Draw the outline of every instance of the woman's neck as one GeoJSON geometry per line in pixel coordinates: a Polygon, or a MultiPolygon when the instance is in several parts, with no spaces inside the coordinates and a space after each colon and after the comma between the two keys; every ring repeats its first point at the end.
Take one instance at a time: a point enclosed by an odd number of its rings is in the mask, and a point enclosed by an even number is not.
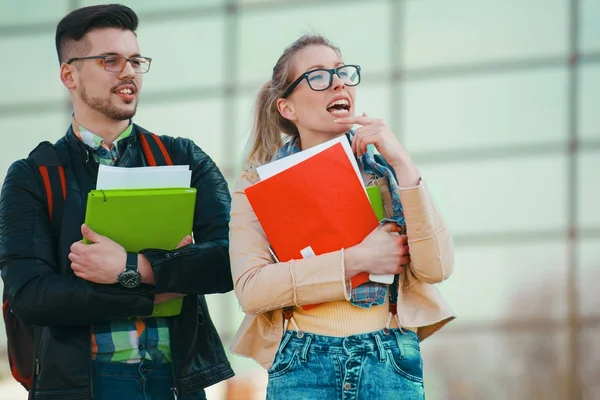
{"type": "Polygon", "coordinates": [[[341,136],[345,134],[345,132],[337,133],[331,133],[319,132],[299,131],[301,149],[305,150],[341,136]]]}

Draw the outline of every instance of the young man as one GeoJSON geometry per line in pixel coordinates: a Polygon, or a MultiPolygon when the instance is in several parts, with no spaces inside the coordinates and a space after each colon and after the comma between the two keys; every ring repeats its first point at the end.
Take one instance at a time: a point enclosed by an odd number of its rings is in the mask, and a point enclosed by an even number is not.
{"type": "Polygon", "coordinates": [[[142,86],[144,73],[148,72],[152,60],[141,55],[136,35],[138,19],[133,10],[121,5],[99,5],[77,9],[62,19],[56,29],[56,44],[60,65],[60,78],[72,97],[73,119],[66,135],[53,145],[65,173],[66,187],[62,223],[55,227],[41,174],[33,156],[14,162],[6,175],[0,200],[0,266],[10,309],[17,318],[34,327],[34,371],[29,398],[60,399],[205,399],[204,388],[234,375],[209,315],[204,294],[229,292],[233,287],[228,256],[228,230],[230,197],[226,181],[212,160],[190,140],[161,136],[160,141],[174,164],[189,165],[192,171],[192,186],[198,189],[192,235],[182,238],[178,251],[143,250],[140,254],[127,253],[120,244],[96,233],[83,224],[87,194],[95,187],[99,164],[127,167],[145,166],[148,161],[142,148],[143,136],[152,138],[144,129],[132,123],[142,86]],[[135,318],[152,314],[153,304],[184,296],[181,314],[173,317],[135,318]],[[82,236],[93,244],[81,243],[82,236]]]}

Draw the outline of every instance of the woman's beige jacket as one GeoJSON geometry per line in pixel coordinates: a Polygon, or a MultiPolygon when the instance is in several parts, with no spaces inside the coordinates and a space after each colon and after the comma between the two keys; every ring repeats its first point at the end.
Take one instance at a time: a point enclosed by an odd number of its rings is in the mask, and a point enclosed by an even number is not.
{"type": "MultiPolygon", "coordinates": [[[[284,332],[283,307],[296,306],[348,299],[343,267],[343,251],[337,251],[320,256],[280,263],[275,263],[269,251],[269,242],[244,192],[245,188],[256,182],[257,178],[248,174],[242,174],[236,184],[232,197],[230,232],[230,254],[235,292],[242,308],[246,315],[234,339],[231,349],[234,354],[253,358],[268,371],[273,361],[284,332]]],[[[455,317],[454,313],[435,285],[449,277],[453,271],[454,249],[450,233],[433,201],[425,184],[422,180],[417,187],[400,190],[407,230],[411,261],[399,290],[397,316],[399,326],[417,328],[419,337],[422,341],[455,317]]],[[[386,184],[381,184],[382,198],[389,212],[390,195],[386,184]]],[[[290,235],[295,234],[290,226],[290,235]]]]}

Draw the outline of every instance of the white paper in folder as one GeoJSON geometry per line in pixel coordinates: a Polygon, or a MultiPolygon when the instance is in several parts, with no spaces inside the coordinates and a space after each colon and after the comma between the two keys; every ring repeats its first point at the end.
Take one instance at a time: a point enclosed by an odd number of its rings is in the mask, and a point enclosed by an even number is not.
{"type": "Polygon", "coordinates": [[[191,184],[191,171],[187,165],[142,167],[128,168],[100,165],[99,168],[96,189],[100,190],[117,189],[140,189],[163,188],[189,188],[191,184]]]}

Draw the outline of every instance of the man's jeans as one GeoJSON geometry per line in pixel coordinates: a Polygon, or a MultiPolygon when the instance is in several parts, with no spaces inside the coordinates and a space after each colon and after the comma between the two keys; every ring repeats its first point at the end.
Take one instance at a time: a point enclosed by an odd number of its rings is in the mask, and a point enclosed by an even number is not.
{"type": "Polygon", "coordinates": [[[421,400],[425,398],[423,385],[422,362],[417,335],[411,331],[402,332],[398,329],[391,329],[387,334],[383,331],[345,337],[332,337],[304,333],[299,335],[294,331],[287,331],[283,338],[273,364],[269,371],[267,394],[267,400],[333,399],[348,400],[421,400]]]}
{"type": "Polygon", "coordinates": [[[140,363],[136,364],[117,363],[97,362],[93,361],[93,391],[95,400],[169,400],[173,399],[184,400],[206,400],[205,392],[203,391],[176,397],[173,391],[173,380],[171,364],[140,363]]]}

